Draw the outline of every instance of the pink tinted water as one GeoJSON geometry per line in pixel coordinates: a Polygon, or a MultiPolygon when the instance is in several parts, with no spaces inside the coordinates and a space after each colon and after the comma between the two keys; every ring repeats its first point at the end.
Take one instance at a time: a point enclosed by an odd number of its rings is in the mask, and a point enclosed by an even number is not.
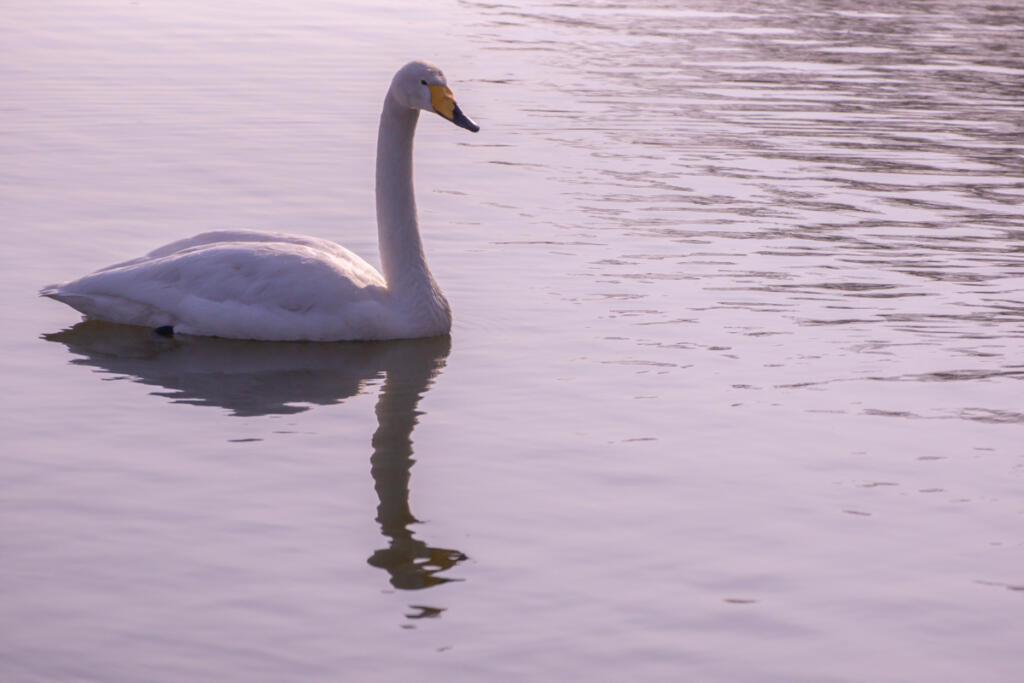
{"type": "Polygon", "coordinates": [[[4,680],[330,680],[588,678],[603,680],[1014,680],[1021,666],[1023,365],[1021,96],[1024,14],[1012,5],[795,2],[602,4],[338,3],[307,1],[295,4],[8,3],[2,11],[0,209],[7,239],[0,285],[5,304],[2,484],[0,496],[0,665],[4,680]],[[429,259],[457,314],[451,340],[374,345],[278,345],[155,338],[145,332],[76,323],[74,311],[34,297],[37,289],[207,228],[236,227],[294,231],[336,239],[375,261],[371,167],[379,103],[394,68],[420,56],[445,68],[462,107],[483,126],[477,136],[424,116],[417,140],[417,190],[429,259]]]}

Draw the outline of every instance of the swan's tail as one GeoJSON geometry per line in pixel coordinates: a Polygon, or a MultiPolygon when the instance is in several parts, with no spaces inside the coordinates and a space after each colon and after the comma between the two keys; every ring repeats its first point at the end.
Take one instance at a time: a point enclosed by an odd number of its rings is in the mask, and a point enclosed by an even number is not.
{"type": "Polygon", "coordinates": [[[173,316],[149,304],[117,296],[76,291],[74,287],[69,288],[67,283],[48,285],[40,290],[39,294],[65,304],[78,311],[88,318],[123,324],[150,327],[154,328],[179,324],[173,316]]]}

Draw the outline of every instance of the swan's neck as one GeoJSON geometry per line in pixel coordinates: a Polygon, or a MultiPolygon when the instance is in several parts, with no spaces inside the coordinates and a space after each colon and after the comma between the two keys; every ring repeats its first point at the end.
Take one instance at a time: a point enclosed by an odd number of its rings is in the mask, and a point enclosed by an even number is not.
{"type": "Polygon", "coordinates": [[[389,90],[381,116],[378,137],[376,171],[376,200],[379,246],[383,272],[390,292],[399,297],[434,298],[444,301],[426,263],[419,231],[414,193],[412,161],[414,134],[419,112],[400,105],[389,90]]]}

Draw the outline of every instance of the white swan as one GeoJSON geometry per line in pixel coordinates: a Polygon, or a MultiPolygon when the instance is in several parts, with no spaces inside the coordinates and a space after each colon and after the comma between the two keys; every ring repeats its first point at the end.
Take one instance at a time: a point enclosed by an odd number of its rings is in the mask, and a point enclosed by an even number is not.
{"type": "Polygon", "coordinates": [[[394,76],[384,102],[378,134],[376,177],[376,203],[379,245],[383,276],[356,254],[333,242],[306,236],[248,231],[212,231],[165,245],[140,258],[109,266],[79,279],[43,288],[40,294],[68,304],[90,318],[155,328],[162,332],[246,339],[331,341],[412,338],[448,334],[452,320],[449,306],[426,264],[418,227],[412,177],[412,143],[419,110],[432,111],[474,133],[480,128],[461,112],[440,68],[419,60],[402,67],[394,76]]]}

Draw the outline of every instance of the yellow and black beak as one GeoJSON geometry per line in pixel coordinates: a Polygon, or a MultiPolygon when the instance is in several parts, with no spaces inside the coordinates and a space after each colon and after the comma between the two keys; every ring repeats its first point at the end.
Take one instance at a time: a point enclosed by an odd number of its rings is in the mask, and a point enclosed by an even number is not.
{"type": "Polygon", "coordinates": [[[429,85],[431,96],[431,102],[435,112],[458,126],[477,133],[481,128],[462,112],[456,103],[452,92],[446,85],[429,85]]]}

